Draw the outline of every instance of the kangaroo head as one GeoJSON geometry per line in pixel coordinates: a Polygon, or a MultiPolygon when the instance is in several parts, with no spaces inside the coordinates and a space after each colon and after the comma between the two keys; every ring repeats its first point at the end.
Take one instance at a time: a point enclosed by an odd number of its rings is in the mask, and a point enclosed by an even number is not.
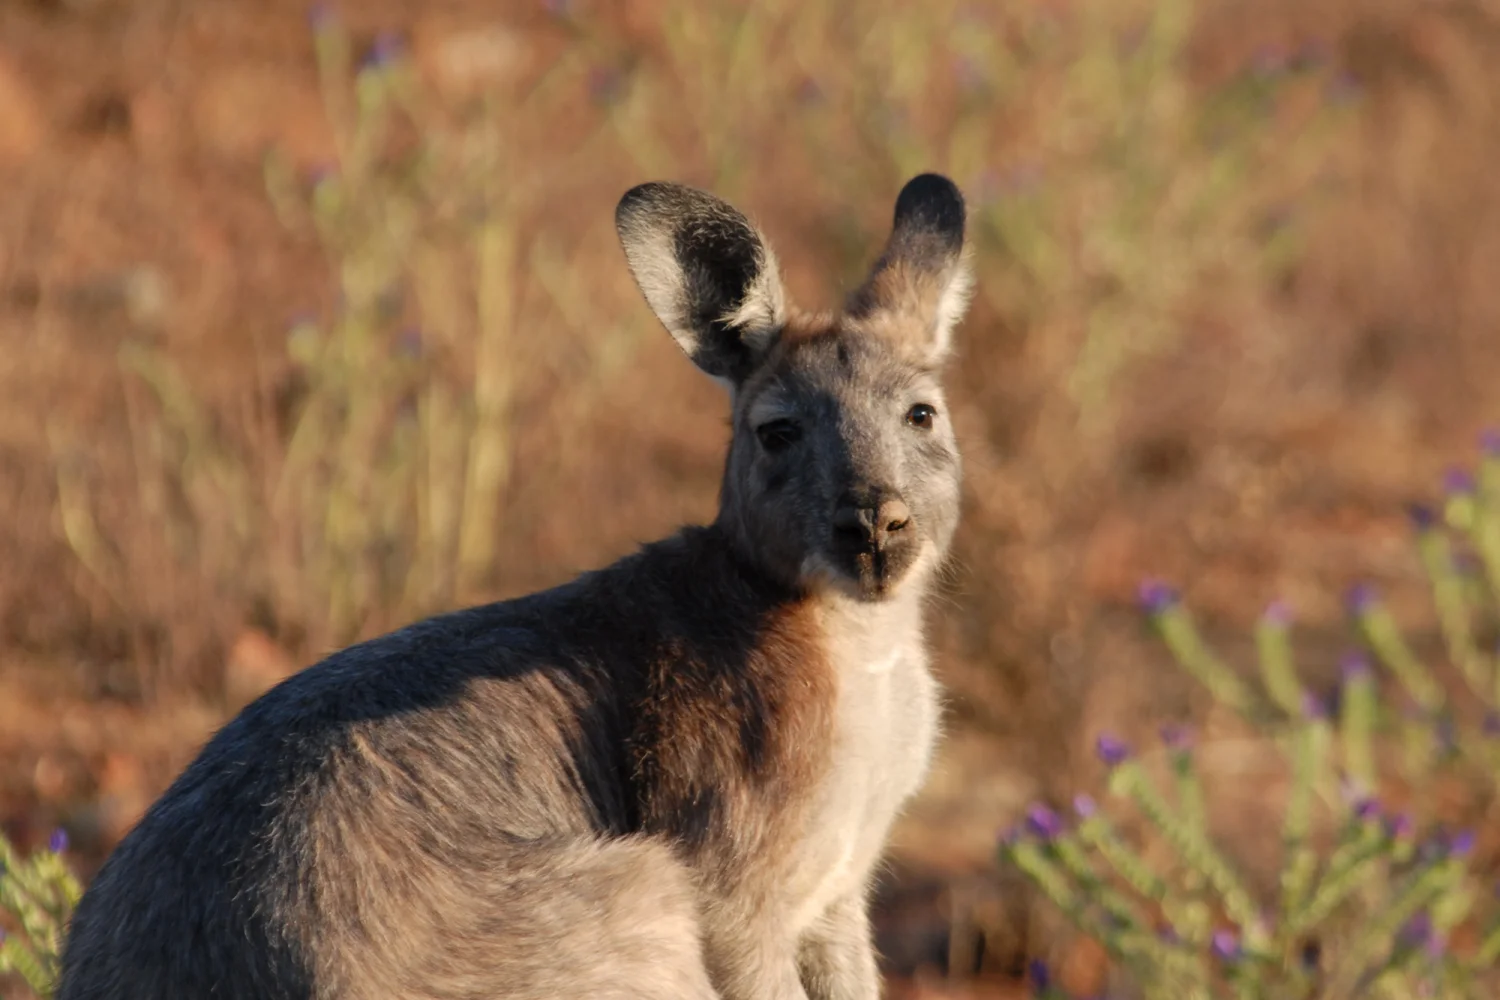
{"type": "Polygon", "coordinates": [[[837,315],[804,315],[788,305],[773,252],[753,225],[735,208],[701,191],[675,184],[648,182],[625,193],[616,212],[617,228],[630,268],[649,305],[695,365],[729,387],[733,403],[733,432],[723,483],[719,521],[752,560],[789,585],[808,590],[833,589],[867,602],[889,599],[942,561],[959,518],[960,460],[939,377],[952,335],[968,300],[969,276],[964,253],[965,208],[960,191],[945,177],[926,173],[911,180],[897,196],[891,236],[866,280],[837,315]]]}

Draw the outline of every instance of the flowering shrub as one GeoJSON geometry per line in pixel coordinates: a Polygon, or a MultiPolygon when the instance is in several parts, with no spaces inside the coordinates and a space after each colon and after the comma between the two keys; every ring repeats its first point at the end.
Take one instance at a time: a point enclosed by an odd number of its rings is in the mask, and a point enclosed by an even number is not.
{"type": "MultiPolygon", "coordinates": [[[[1211,835],[1191,734],[1178,726],[1162,731],[1171,789],[1162,789],[1125,741],[1106,733],[1096,740],[1111,795],[1133,806],[1172,852],[1171,864],[1153,866],[1088,795],[1076,799],[1071,820],[1040,804],[1001,843],[1002,858],[1020,868],[1073,923],[1104,946],[1122,977],[1147,998],[1222,997],[1478,996],[1500,952],[1500,909],[1474,861],[1476,833],[1444,828],[1420,795],[1409,810],[1394,811],[1383,798],[1398,783],[1429,792],[1443,778],[1455,777],[1478,799],[1492,795],[1500,769],[1500,661],[1492,651],[1500,601],[1500,432],[1484,435],[1478,475],[1450,473],[1443,510],[1417,506],[1410,511],[1452,670],[1446,673],[1416,657],[1373,588],[1361,585],[1349,594],[1348,611],[1359,641],[1341,663],[1341,680],[1330,698],[1307,688],[1294,667],[1288,608],[1273,604],[1257,624],[1258,684],[1232,670],[1205,644],[1172,588],[1152,581],[1141,586],[1141,605],[1178,664],[1286,756],[1292,780],[1281,825],[1280,883],[1269,899],[1253,891],[1249,879],[1211,835]],[[1331,843],[1314,835],[1321,818],[1333,825],[1331,843]]],[[[1032,969],[1038,997],[1065,997],[1040,964],[1032,969]]]]}
{"type": "Polygon", "coordinates": [[[66,920],[82,894],[81,886],[63,861],[68,842],[66,834],[60,829],[53,833],[46,848],[22,859],[9,841],[0,834],[0,920],[12,927],[10,934],[0,926],[0,985],[7,974],[18,975],[38,996],[48,997],[57,974],[59,952],[66,920]]]}

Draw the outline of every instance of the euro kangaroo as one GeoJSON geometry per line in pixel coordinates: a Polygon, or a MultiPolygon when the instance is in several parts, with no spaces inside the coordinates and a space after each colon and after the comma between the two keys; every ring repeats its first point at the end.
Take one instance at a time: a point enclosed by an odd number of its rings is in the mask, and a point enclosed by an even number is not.
{"type": "Polygon", "coordinates": [[[939,695],[923,639],[924,604],[960,518],[960,460],[939,377],[969,292],[963,196],[948,178],[925,173],[899,191],[888,244],[839,312],[801,313],[788,304],[773,252],[747,217],[713,196],[675,183],[644,183],[622,195],[615,221],[628,265],[648,304],[691,361],[730,390],[732,424],[717,516],[549,591],[434,617],[335,653],[271,689],[224,726],[114,850],[76,908],[64,950],[58,1000],[292,1000],[346,998],[865,1000],[881,994],[868,910],[870,888],[893,818],[924,779],[939,726],[939,695]]]}

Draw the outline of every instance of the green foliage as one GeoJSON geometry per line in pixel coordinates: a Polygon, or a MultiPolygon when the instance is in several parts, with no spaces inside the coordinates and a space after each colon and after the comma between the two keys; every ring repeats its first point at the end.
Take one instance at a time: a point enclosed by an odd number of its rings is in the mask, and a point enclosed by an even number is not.
{"type": "Polygon", "coordinates": [[[61,854],[66,848],[66,837],[59,832],[53,835],[47,848],[22,859],[8,840],[0,833],[0,920],[12,929],[0,928],[0,976],[16,975],[42,1000],[49,997],[58,972],[59,953],[66,923],[82,892],[81,886],[65,864],[61,854]]]}
{"type": "MultiPolygon", "coordinates": [[[[1453,677],[1415,656],[1387,608],[1368,587],[1350,594],[1350,618],[1363,647],[1345,658],[1334,712],[1326,700],[1304,686],[1293,664],[1286,609],[1274,605],[1258,625],[1260,684],[1250,684],[1215,657],[1170,589],[1155,583],[1143,588],[1143,604],[1176,661],[1287,758],[1292,781],[1281,823],[1281,869],[1273,899],[1257,891],[1209,833],[1193,751],[1181,731],[1167,732],[1170,794],[1161,790],[1142,761],[1117,739],[1101,737],[1098,752],[1110,769],[1109,792],[1134,807],[1171,851],[1170,864],[1160,871],[1085,797],[1073,828],[1041,805],[1002,847],[1002,857],[1025,872],[1078,927],[1099,941],[1146,998],[1238,998],[1479,996],[1495,989],[1493,966],[1500,953],[1500,912],[1483,871],[1470,864],[1476,834],[1444,829],[1436,815],[1435,790],[1448,780],[1482,803],[1493,797],[1500,774],[1500,661],[1493,649],[1500,611],[1500,438],[1488,434],[1477,480],[1453,475],[1443,516],[1414,507],[1418,549],[1431,585],[1453,677]],[[1381,799],[1400,784],[1414,790],[1406,811],[1392,815],[1381,799]]],[[[1041,996],[1064,995],[1048,983],[1041,996]]]]}

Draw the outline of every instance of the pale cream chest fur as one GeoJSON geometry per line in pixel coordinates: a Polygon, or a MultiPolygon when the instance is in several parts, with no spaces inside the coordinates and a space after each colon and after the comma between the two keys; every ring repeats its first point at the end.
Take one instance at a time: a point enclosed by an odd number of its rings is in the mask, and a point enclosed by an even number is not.
{"type": "Polygon", "coordinates": [[[892,822],[907,799],[919,788],[927,772],[938,733],[940,702],[923,639],[920,600],[915,596],[891,605],[833,607],[827,614],[826,633],[839,684],[831,765],[815,796],[789,888],[790,929],[799,933],[839,897],[863,891],[882,852],[892,822]]]}

